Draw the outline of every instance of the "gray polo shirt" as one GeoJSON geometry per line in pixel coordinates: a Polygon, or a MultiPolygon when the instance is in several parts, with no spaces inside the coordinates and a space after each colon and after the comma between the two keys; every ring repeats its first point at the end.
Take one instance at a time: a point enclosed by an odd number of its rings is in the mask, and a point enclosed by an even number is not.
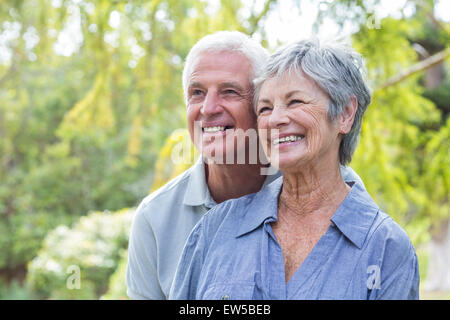
{"type": "MultiPolygon", "coordinates": [[[[210,194],[206,181],[204,164],[200,157],[195,165],[145,198],[138,207],[132,224],[129,243],[126,279],[127,285],[127,295],[133,299],[167,299],[180,257],[189,234],[200,219],[208,210],[217,205],[210,194]]],[[[356,180],[362,182],[353,170],[349,167],[341,167],[341,172],[344,180],[356,180]]],[[[263,187],[277,179],[282,174],[279,173],[266,177],[263,187]]]]}

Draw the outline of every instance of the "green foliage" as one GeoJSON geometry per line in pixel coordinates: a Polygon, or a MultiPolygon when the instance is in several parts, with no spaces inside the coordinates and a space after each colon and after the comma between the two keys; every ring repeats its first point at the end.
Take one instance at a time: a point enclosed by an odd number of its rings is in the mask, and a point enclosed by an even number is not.
{"type": "Polygon", "coordinates": [[[22,286],[18,281],[14,280],[8,285],[1,283],[0,284],[0,300],[23,300],[34,299],[34,296],[31,294],[26,286],[22,286]]]}
{"type": "Polygon", "coordinates": [[[439,131],[429,135],[429,140],[426,144],[425,149],[425,154],[423,167],[425,168],[421,181],[426,192],[427,201],[423,201],[423,205],[420,210],[422,214],[430,217],[435,224],[446,219],[450,219],[450,116],[444,125],[439,131]]]}
{"type": "Polygon", "coordinates": [[[445,82],[444,82],[438,87],[433,89],[429,89],[425,90],[424,95],[424,96],[432,101],[443,111],[443,115],[444,117],[449,115],[450,113],[450,80],[448,77],[445,82]]]}
{"type": "Polygon", "coordinates": [[[424,90],[420,85],[420,75],[412,76],[396,85],[381,89],[376,89],[390,78],[417,62],[417,56],[408,40],[415,24],[408,20],[399,20],[388,18],[381,21],[380,29],[368,28],[364,26],[354,35],[354,45],[365,57],[368,69],[368,76],[374,88],[373,100],[364,118],[360,142],[351,165],[361,176],[366,183],[368,190],[382,208],[405,227],[416,245],[429,239],[429,230],[432,225],[450,218],[449,189],[448,177],[450,173],[448,135],[447,125],[441,126],[442,114],[431,101],[422,96],[424,90]]]}
{"type": "MultiPolygon", "coordinates": [[[[147,194],[152,185],[155,161],[164,142],[174,129],[185,126],[185,111],[181,85],[182,62],[191,46],[202,36],[219,29],[236,29],[246,31],[238,14],[241,1],[222,1],[216,11],[205,1],[174,1],[170,0],[118,2],[104,0],[71,2],[39,1],[2,1],[0,8],[0,34],[8,39],[5,49],[1,46],[0,77],[0,224],[1,237],[0,268],[13,275],[15,269],[22,269],[36,254],[46,233],[60,224],[70,224],[88,211],[113,210],[134,206],[147,194]]],[[[253,30],[260,20],[259,12],[251,12],[252,24],[245,24],[253,30]]]]}
{"type": "Polygon", "coordinates": [[[106,292],[109,278],[117,268],[121,256],[121,252],[127,248],[129,231],[134,211],[125,209],[114,213],[104,212],[95,212],[83,217],[71,228],[64,225],[59,226],[48,234],[43,242],[43,247],[39,250],[38,254],[30,263],[28,267],[27,283],[31,291],[40,298],[61,299],[97,299],[106,292]],[[80,270],[80,289],[71,287],[68,283],[72,272],[70,268],[74,266],[80,270]]]}
{"type": "Polygon", "coordinates": [[[159,152],[158,159],[155,165],[155,174],[152,187],[150,192],[152,192],[164,185],[168,181],[174,178],[186,170],[194,164],[199,155],[198,151],[194,147],[187,129],[177,129],[167,138],[164,145],[159,152]]]}
{"type": "Polygon", "coordinates": [[[127,256],[127,250],[123,250],[121,256],[121,257],[116,270],[110,277],[109,282],[108,291],[100,298],[106,300],[125,300],[129,299],[126,293],[127,288],[126,287],[126,278],[127,256]]]}

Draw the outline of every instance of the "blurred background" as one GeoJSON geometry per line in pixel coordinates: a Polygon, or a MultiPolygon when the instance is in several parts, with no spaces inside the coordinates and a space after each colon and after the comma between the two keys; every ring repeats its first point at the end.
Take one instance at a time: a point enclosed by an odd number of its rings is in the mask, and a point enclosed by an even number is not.
{"type": "Polygon", "coordinates": [[[146,195],[186,169],[195,158],[193,149],[186,164],[175,164],[172,160],[175,146],[190,141],[185,129],[185,109],[181,85],[183,62],[191,46],[203,36],[218,30],[239,30],[252,36],[272,52],[279,46],[314,35],[347,41],[365,57],[374,99],[364,118],[360,144],[350,165],[361,177],[374,200],[407,231],[418,253],[421,277],[421,299],[450,299],[450,22],[450,0],[339,0],[335,1],[293,0],[154,0],[150,1],[88,0],[0,0],[0,299],[126,299],[125,275],[128,234],[135,208],[146,195]]]}

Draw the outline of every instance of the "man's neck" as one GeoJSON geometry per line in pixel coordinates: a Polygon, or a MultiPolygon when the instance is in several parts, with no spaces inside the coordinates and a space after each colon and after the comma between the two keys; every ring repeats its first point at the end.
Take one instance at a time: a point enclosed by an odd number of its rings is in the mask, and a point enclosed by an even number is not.
{"type": "Polygon", "coordinates": [[[205,175],[210,193],[214,200],[218,203],[231,199],[240,197],[252,193],[258,192],[264,183],[266,176],[260,174],[261,165],[259,164],[246,165],[242,164],[235,164],[231,165],[227,164],[205,164],[205,175]]]}

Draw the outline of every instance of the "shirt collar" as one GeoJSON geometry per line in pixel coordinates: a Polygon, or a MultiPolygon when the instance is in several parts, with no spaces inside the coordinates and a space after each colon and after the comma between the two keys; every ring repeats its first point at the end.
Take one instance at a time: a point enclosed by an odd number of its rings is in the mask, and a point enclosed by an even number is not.
{"type": "MultiPolygon", "coordinates": [[[[350,184],[352,188],[349,193],[331,219],[332,222],[341,233],[357,247],[361,248],[366,238],[372,224],[379,209],[366,190],[362,187],[360,183],[352,181],[350,184]]],[[[247,208],[246,212],[243,216],[241,223],[236,236],[238,237],[252,231],[257,228],[267,220],[272,221],[277,221],[278,203],[278,198],[283,182],[281,177],[280,177],[257,193],[247,208]]]]}
{"type": "MultiPolygon", "coordinates": [[[[204,205],[209,209],[213,207],[217,204],[210,194],[209,189],[207,185],[205,174],[205,164],[201,155],[199,158],[191,169],[191,173],[189,177],[188,187],[187,187],[185,195],[184,194],[183,204],[191,206],[197,206],[204,205]]],[[[268,175],[265,180],[262,188],[271,183],[282,175],[278,170],[274,175],[268,175]]]]}
{"type": "Polygon", "coordinates": [[[199,206],[203,205],[207,207],[207,208],[211,208],[216,205],[216,203],[210,194],[206,181],[205,172],[205,164],[201,155],[192,168],[189,177],[188,185],[183,200],[183,204],[191,206],[199,206]]]}
{"type": "Polygon", "coordinates": [[[331,219],[334,224],[344,235],[347,238],[355,245],[359,248],[362,248],[364,242],[376,216],[379,211],[379,208],[361,184],[353,181],[352,183],[352,188],[345,199],[331,219]]]}
{"type": "Polygon", "coordinates": [[[278,169],[275,174],[269,175],[267,175],[265,180],[261,189],[266,187],[266,186],[270,184],[276,180],[283,175],[281,173],[278,169]]]}
{"type": "Polygon", "coordinates": [[[265,220],[270,219],[270,221],[276,221],[277,217],[278,201],[278,196],[282,186],[283,179],[280,175],[279,177],[255,194],[242,218],[238,231],[236,235],[238,237],[252,231],[260,226],[265,220]]]}

